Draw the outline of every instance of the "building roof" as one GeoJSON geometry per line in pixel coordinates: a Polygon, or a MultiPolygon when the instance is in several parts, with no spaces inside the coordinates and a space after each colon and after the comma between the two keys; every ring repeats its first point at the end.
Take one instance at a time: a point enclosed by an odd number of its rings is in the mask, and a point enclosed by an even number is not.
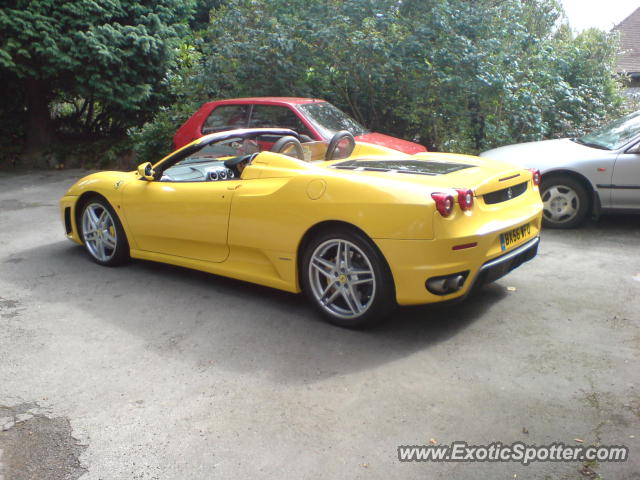
{"type": "Polygon", "coordinates": [[[635,11],[613,28],[613,31],[619,31],[621,40],[622,53],[618,60],[618,70],[630,73],[636,73],[640,72],[640,7],[635,11]]]}

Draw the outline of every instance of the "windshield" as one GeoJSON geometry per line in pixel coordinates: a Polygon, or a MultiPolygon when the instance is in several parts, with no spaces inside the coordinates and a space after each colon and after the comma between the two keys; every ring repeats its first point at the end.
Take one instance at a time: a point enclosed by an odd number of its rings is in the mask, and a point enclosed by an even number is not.
{"type": "Polygon", "coordinates": [[[344,130],[348,131],[354,136],[362,135],[369,132],[355,120],[328,102],[317,102],[299,105],[298,108],[304,113],[307,118],[320,132],[327,140],[339,131],[344,130]]]}
{"type": "Polygon", "coordinates": [[[226,139],[222,141],[214,143],[206,144],[175,164],[176,165],[186,165],[204,162],[209,162],[213,159],[225,158],[260,152],[260,148],[258,142],[252,139],[239,137],[235,138],[226,139]]]}
{"type": "Polygon", "coordinates": [[[616,121],[612,122],[598,130],[579,138],[575,139],[576,142],[592,147],[610,150],[615,150],[622,147],[634,139],[640,132],[640,110],[624,117],[616,121]]]}

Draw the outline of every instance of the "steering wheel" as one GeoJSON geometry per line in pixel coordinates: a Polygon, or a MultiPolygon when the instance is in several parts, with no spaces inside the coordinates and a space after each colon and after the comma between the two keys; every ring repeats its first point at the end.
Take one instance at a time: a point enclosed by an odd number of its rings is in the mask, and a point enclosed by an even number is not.
{"type": "Polygon", "coordinates": [[[304,154],[302,146],[299,140],[292,136],[284,136],[277,141],[272,147],[270,151],[277,153],[282,153],[289,156],[295,157],[301,160],[304,160],[304,154]],[[285,153],[284,152],[292,147],[294,151],[285,153]]]}
{"type": "Polygon", "coordinates": [[[337,159],[336,154],[338,152],[338,148],[340,144],[343,140],[347,140],[348,146],[340,153],[342,154],[340,158],[345,158],[351,155],[355,147],[355,140],[352,134],[345,130],[343,130],[336,133],[331,139],[325,155],[325,160],[332,160],[337,159]]]}

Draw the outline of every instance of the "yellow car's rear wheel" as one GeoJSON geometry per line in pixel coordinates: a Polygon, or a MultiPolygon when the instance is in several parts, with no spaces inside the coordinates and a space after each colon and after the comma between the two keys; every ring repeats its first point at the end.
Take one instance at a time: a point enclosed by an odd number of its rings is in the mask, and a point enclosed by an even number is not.
{"type": "Polygon", "coordinates": [[[304,269],[302,276],[303,287],[307,295],[321,313],[331,322],[341,326],[354,328],[370,325],[384,318],[395,305],[394,298],[393,282],[384,258],[370,240],[360,233],[346,229],[337,229],[322,233],[312,240],[307,247],[302,264],[304,269]]]}

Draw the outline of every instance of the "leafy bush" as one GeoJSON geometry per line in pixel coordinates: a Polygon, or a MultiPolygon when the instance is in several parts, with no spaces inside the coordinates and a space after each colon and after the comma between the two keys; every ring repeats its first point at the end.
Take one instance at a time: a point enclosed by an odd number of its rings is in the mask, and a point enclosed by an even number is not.
{"type": "Polygon", "coordinates": [[[614,66],[617,44],[615,36],[594,29],[574,37],[567,27],[556,28],[562,10],[555,0],[510,1],[480,0],[418,0],[399,2],[392,0],[354,0],[319,2],[296,0],[231,0],[213,13],[203,53],[205,81],[215,97],[254,95],[295,95],[324,97],[349,112],[372,129],[423,142],[432,149],[468,152],[477,152],[495,145],[575,133],[590,128],[619,107],[621,101],[614,66]]]}
{"type": "Polygon", "coordinates": [[[601,123],[612,112],[618,112],[621,104],[620,86],[614,70],[618,41],[614,35],[593,29],[574,36],[567,25],[557,26],[562,11],[555,0],[518,1],[468,0],[352,0],[320,2],[301,0],[231,0],[214,10],[204,41],[181,48],[180,62],[170,78],[171,104],[134,134],[140,159],[153,161],[165,153],[177,128],[206,100],[259,95],[322,97],[341,107],[370,128],[423,143],[433,150],[475,153],[502,144],[579,134],[601,123]]]}
{"type": "MultiPolygon", "coordinates": [[[[176,65],[169,73],[166,79],[166,87],[170,101],[169,105],[161,108],[150,121],[139,127],[130,128],[129,133],[137,159],[140,163],[148,161],[154,163],[170,152],[172,148],[172,138],[176,131],[209,97],[210,93],[206,85],[202,65],[202,56],[199,50],[191,43],[185,42],[181,46],[176,56],[176,65]]],[[[188,41],[194,41],[191,37],[188,41]]]]}

